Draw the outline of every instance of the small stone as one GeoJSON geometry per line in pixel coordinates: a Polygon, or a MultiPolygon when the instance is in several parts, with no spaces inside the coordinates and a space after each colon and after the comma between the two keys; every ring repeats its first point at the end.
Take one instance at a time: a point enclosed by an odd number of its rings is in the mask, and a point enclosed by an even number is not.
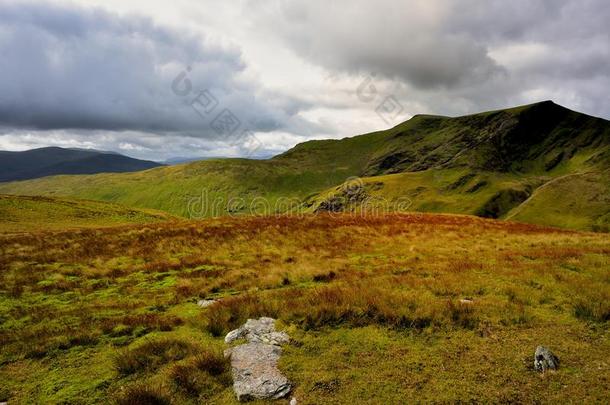
{"type": "Polygon", "coordinates": [[[211,299],[202,299],[197,302],[197,305],[203,308],[209,307],[210,306],[217,302],[219,300],[211,299]]]}
{"type": "Polygon", "coordinates": [[[534,359],[534,366],[535,370],[543,373],[549,370],[557,370],[559,367],[559,361],[558,357],[553,354],[549,349],[543,346],[538,346],[536,349],[534,359]]]}
{"type": "Polygon", "coordinates": [[[291,399],[289,405],[297,405],[297,401],[295,397],[291,397],[293,398],[291,399]]]}
{"type": "Polygon", "coordinates": [[[459,299],[460,304],[466,305],[470,305],[474,304],[474,301],[471,299],[469,298],[459,299]]]}

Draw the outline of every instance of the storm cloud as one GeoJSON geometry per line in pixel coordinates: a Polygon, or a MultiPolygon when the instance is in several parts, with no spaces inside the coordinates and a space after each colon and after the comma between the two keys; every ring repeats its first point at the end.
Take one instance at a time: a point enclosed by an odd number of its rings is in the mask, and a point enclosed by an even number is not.
{"type": "Polygon", "coordinates": [[[404,84],[401,98],[428,106],[429,112],[460,113],[536,101],[540,98],[555,98],[573,108],[579,108],[593,114],[610,117],[610,105],[607,93],[610,75],[610,8],[605,0],[517,0],[509,2],[498,0],[381,0],[373,2],[365,0],[292,2],[277,0],[260,7],[258,2],[250,1],[251,10],[261,27],[267,27],[299,56],[328,70],[363,75],[375,75],[404,84]]]}
{"type": "Polygon", "coordinates": [[[261,155],[279,152],[306,139],[350,136],[391,126],[418,113],[458,115],[551,99],[569,108],[610,119],[610,8],[605,0],[413,0],[322,0],[294,1],[278,0],[231,2],[216,0],[176,0],[170,4],[161,0],[76,0],[0,1],[0,150],[52,145],[109,149],[139,157],[160,159],[173,156],[246,156],[248,148],[223,139],[210,123],[222,112],[227,112],[263,143],[261,155]],[[391,123],[380,118],[375,108],[386,95],[400,102],[401,114],[391,123]],[[356,95],[364,80],[374,86],[378,97],[371,103],[364,102],[356,95]],[[205,111],[211,105],[193,104],[197,97],[205,103],[213,99],[214,112],[205,111]]]}
{"type": "MultiPolygon", "coordinates": [[[[144,131],[156,133],[177,133],[203,138],[216,136],[208,124],[215,116],[203,117],[193,110],[192,103],[199,91],[205,90],[218,106],[218,110],[227,109],[252,131],[269,131],[284,127],[289,117],[284,111],[260,99],[258,85],[241,78],[244,65],[238,48],[218,45],[188,31],[157,26],[150,18],[135,16],[124,17],[101,10],[40,3],[2,2],[0,16],[0,72],[0,122],[6,126],[44,130],[67,129],[122,131],[144,131]],[[175,92],[172,85],[179,73],[185,73],[183,83],[189,82],[191,92],[175,92]]],[[[180,83],[177,88],[183,89],[185,85],[180,83]]]]}

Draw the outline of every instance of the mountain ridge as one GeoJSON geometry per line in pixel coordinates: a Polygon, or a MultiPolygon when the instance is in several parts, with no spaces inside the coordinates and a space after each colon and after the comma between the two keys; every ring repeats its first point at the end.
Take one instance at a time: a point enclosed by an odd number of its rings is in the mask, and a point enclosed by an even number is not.
{"type": "MultiPolygon", "coordinates": [[[[606,229],[610,221],[604,202],[610,192],[607,181],[610,164],[610,122],[570,110],[549,101],[459,117],[419,115],[390,129],[336,140],[315,140],[302,143],[268,160],[215,159],[133,173],[54,177],[0,185],[0,193],[65,196],[115,202],[136,207],[157,209],[185,217],[199,217],[255,213],[316,212],[327,210],[352,211],[377,200],[389,206],[406,199],[411,201],[410,210],[476,215],[503,219],[531,197],[538,188],[558,177],[568,174],[595,172],[584,180],[551,184],[573,194],[577,200],[571,202],[580,208],[575,219],[562,224],[562,215],[571,216],[569,203],[553,216],[541,215],[544,207],[530,202],[524,220],[536,223],[538,217],[552,218],[544,224],[582,229],[606,229]],[[359,176],[362,189],[358,200],[346,193],[345,181],[359,176]],[[193,215],[191,201],[198,198],[207,209],[193,215]],[[251,208],[261,198],[266,202],[264,207],[251,208]],[[278,206],[287,199],[293,202],[289,208],[278,206]],[[227,202],[236,199],[242,202],[231,207],[227,202]],[[596,192],[580,188],[586,185],[596,192]]],[[[550,188],[544,195],[557,193],[550,188]]]]}
{"type": "Polygon", "coordinates": [[[20,152],[6,151],[0,151],[0,182],[26,180],[56,175],[83,174],[92,174],[110,172],[130,172],[144,170],[160,166],[159,163],[131,158],[117,153],[93,150],[53,147],[43,147],[20,152]]]}

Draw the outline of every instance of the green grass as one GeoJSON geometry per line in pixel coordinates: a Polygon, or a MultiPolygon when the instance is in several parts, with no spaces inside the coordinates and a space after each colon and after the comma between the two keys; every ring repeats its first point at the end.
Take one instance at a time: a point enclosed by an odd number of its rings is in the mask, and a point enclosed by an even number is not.
{"type": "Polygon", "coordinates": [[[156,212],[152,210],[135,209],[113,204],[95,201],[64,198],[59,198],[24,196],[0,195],[0,232],[15,232],[41,230],[64,230],[68,228],[77,228],[111,226],[164,221],[169,220],[172,216],[162,212],[156,212]]]}
{"type": "Polygon", "coordinates": [[[513,210],[507,217],[512,220],[527,222],[534,222],[547,225],[552,225],[560,222],[564,227],[574,229],[589,229],[606,232],[610,231],[610,171],[600,173],[592,173],[569,175],[559,178],[536,190],[532,198],[513,210]]]}
{"type": "Polygon", "coordinates": [[[107,402],[236,403],[226,362],[222,356],[224,333],[250,317],[274,316],[294,340],[285,348],[279,367],[296,385],[293,393],[301,404],[332,403],[399,403],[414,397],[423,402],[555,402],[569,400],[584,403],[607,402],[610,371],[604,362],[609,354],[610,291],[608,285],[610,242],[606,234],[584,233],[464,216],[419,214],[362,216],[345,214],[226,218],[93,229],[0,235],[0,399],[15,403],[94,403],[107,402]],[[532,367],[534,349],[540,344],[551,347],[563,364],[558,372],[541,377],[532,367]],[[220,298],[220,302],[205,309],[196,306],[198,298],[220,298]],[[459,303],[463,297],[474,300],[472,306],[459,303]]]}

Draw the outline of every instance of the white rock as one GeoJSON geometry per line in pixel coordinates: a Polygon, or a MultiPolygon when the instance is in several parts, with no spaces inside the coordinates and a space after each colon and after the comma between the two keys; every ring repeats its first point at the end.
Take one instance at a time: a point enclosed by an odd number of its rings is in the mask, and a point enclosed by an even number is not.
{"type": "Polygon", "coordinates": [[[203,308],[209,307],[210,306],[217,302],[217,300],[211,299],[202,299],[197,302],[197,305],[203,308]]]}
{"type": "Polygon", "coordinates": [[[228,333],[225,338],[225,343],[230,343],[240,338],[244,338],[249,342],[259,342],[274,345],[281,345],[289,342],[289,336],[284,332],[277,332],[275,329],[275,320],[267,317],[262,317],[258,319],[248,319],[246,323],[239,328],[228,333]]]}

